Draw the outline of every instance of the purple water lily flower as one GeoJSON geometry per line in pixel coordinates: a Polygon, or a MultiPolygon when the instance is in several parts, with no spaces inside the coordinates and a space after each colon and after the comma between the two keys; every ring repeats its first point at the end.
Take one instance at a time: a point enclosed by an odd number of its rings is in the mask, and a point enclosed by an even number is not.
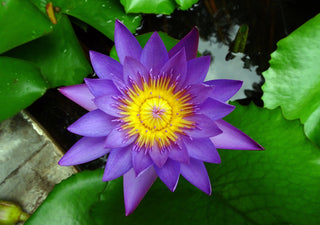
{"type": "Polygon", "coordinates": [[[103,181],[110,181],[123,175],[123,184],[126,216],[134,211],[158,176],[170,190],[175,191],[180,174],[192,184],[210,196],[212,186],[203,162],[220,163],[220,158],[216,148],[247,150],[259,150],[264,149],[248,136],[222,119],[235,108],[225,102],[236,93],[242,85],[242,81],[230,80],[212,80],[204,82],[210,63],[210,56],[196,57],[199,37],[196,27],[179,42],[168,52],[159,35],[155,31],[143,49],[135,38],[121,22],[116,21],[115,28],[115,45],[120,62],[100,53],[91,51],[90,56],[93,67],[99,79],[86,79],[84,84],[60,88],[60,92],[89,111],[67,129],[71,132],[84,136],[64,155],[59,164],[65,166],[81,164],[109,154],[104,172],[103,181]]]}

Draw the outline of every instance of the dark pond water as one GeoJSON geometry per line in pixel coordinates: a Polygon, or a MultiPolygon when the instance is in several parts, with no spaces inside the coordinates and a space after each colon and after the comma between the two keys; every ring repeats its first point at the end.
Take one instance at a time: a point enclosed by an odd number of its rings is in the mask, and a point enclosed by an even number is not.
{"type": "MultiPolygon", "coordinates": [[[[235,79],[244,80],[244,87],[234,99],[243,104],[247,104],[252,101],[259,106],[263,106],[261,86],[263,82],[262,72],[268,68],[270,55],[276,48],[276,42],[285,37],[305,22],[320,12],[320,8],[315,0],[300,1],[296,0],[201,0],[194,7],[186,11],[176,10],[171,16],[159,15],[143,15],[142,25],[137,29],[137,34],[155,31],[163,31],[176,38],[181,39],[185,35],[196,25],[199,29],[200,34],[199,53],[212,56],[212,62],[208,75],[208,79],[235,79]],[[249,29],[248,36],[244,51],[240,53],[232,53],[231,51],[236,34],[241,25],[247,25],[249,29]]],[[[55,90],[49,90],[45,95],[27,109],[42,125],[61,146],[65,150],[69,149],[80,137],[69,132],[65,129],[86,112],[86,111],[64,97],[55,90]]],[[[114,43],[90,26],[86,31],[77,26],[77,19],[71,18],[77,35],[83,47],[84,51],[93,50],[108,54],[114,43]]],[[[93,169],[104,165],[104,159],[100,159],[84,165],[80,169],[93,169]]]]}

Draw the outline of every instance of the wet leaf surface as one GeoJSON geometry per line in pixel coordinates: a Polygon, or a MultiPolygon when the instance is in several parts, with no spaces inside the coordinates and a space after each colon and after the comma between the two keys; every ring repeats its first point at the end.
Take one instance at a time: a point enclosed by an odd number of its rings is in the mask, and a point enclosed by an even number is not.
{"type": "Polygon", "coordinates": [[[35,39],[51,32],[53,28],[52,24],[49,19],[44,16],[30,1],[14,1],[2,1],[0,5],[0,40],[0,54],[14,47],[18,46],[27,42],[35,39]]]}
{"type": "Polygon", "coordinates": [[[73,31],[71,25],[67,16],[63,15],[51,34],[45,36],[21,46],[16,48],[4,54],[12,57],[21,58],[33,62],[40,67],[42,75],[48,83],[50,87],[64,86],[82,83],[84,77],[88,76],[92,71],[90,64],[85,56],[73,31]]]}
{"type": "Polygon", "coordinates": [[[42,96],[48,87],[48,85],[43,79],[40,72],[39,68],[33,64],[29,62],[18,59],[0,56],[0,75],[1,79],[0,86],[0,104],[2,105],[0,113],[0,120],[3,120],[17,113],[23,108],[27,107],[34,101],[41,96],[42,96]]]}
{"type": "Polygon", "coordinates": [[[266,108],[273,109],[280,106],[286,119],[300,119],[303,124],[306,135],[315,143],[320,147],[320,97],[320,66],[319,62],[320,48],[320,13],[296,30],[287,37],[279,41],[277,50],[271,54],[270,67],[263,75],[265,79],[263,100],[266,108]]]}

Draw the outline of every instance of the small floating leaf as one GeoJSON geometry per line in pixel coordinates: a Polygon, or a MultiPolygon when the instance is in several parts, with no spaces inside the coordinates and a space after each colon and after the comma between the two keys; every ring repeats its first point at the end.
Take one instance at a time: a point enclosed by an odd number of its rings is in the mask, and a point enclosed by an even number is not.
{"type": "Polygon", "coordinates": [[[245,50],[245,48],[247,40],[249,28],[248,25],[244,24],[239,27],[239,28],[235,39],[233,43],[232,52],[236,53],[241,52],[243,53],[245,50]]]}

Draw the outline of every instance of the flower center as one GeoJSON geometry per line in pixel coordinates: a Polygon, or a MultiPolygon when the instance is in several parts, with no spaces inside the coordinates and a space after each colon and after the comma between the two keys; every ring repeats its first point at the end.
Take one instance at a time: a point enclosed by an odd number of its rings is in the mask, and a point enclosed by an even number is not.
{"type": "Polygon", "coordinates": [[[141,106],[140,111],[140,119],[143,123],[143,124],[147,129],[154,130],[161,130],[166,127],[167,127],[172,118],[172,109],[171,107],[165,99],[159,98],[153,97],[155,98],[150,98],[145,101],[141,106]]]}
{"type": "Polygon", "coordinates": [[[172,81],[170,77],[161,76],[163,77],[153,78],[150,77],[148,82],[144,81],[139,84],[133,83],[132,88],[128,88],[125,92],[126,95],[120,99],[121,120],[123,123],[122,128],[127,131],[129,136],[137,135],[136,145],[139,149],[144,148],[149,149],[156,144],[157,144],[161,150],[169,148],[172,143],[175,143],[179,135],[185,135],[183,131],[185,129],[191,129],[194,127],[194,123],[186,118],[194,114],[194,105],[190,101],[192,97],[185,89],[177,90],[176,83],[172,81]]]}

